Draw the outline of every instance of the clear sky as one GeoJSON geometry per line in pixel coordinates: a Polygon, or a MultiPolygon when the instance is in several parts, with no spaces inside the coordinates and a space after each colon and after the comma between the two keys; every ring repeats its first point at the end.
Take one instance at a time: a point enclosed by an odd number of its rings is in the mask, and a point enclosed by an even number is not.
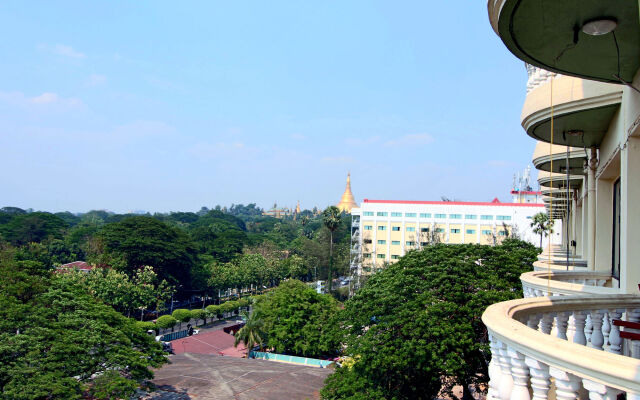
{"type": "Polygon", "coordinates": [[[303,208],[324,207],[338,201],[343,191],[347,172],[351,170],[353,191],[358,203],[364,199],[440,200],[440,196],[472,201],[508,200],[513,174],[527,167],[535,144],[518,125],[525,94],[526,76],[524,64],[507,51],[489,25],[485,1],[365,1],[200,1],[4,1],[0,7],[0,205],[54,211],[87,211],[91,209],[169,211],[254,202],[261,206],[293,206],[299,199],[303,208]]]}

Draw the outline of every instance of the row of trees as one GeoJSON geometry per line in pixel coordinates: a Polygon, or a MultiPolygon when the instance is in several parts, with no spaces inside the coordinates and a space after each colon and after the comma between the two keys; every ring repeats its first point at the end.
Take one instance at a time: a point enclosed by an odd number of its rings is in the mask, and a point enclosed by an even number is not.
{"type": "Polygon", "coordinates": [[[15,253],[18,259],[40,262],[49,268],[72,261],[84,260],[96,265],[109,267],[132,278],[140,268],[151,265],[159,282],[164,281],[178,290],[178,297],[183,297],[196,291],[217,295],[219,291],[230,288],[271,286],[284,279],[293,277],[304,280],[328,278],[330,260],[334,261],[331,269],[342,275],[348,268],[349,218],[338,219],[337,224],[325,225],[321,216],[316,216],[310,212],[303,212],[297,220],[262,217],[255,206],[234,205],[226,213],[221,210],[204,210],[198,213],[181,212],[143,216],[110,214],[102,211],[94,211],[78,216],[68,213],[27,212],[16,208],[6,207],[0,210],[0,249],[15,253]]]}

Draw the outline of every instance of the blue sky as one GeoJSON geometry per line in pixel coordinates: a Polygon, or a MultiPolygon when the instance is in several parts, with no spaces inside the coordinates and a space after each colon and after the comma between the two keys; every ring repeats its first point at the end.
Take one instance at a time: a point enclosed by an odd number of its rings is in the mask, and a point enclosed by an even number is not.
{"type": "Polygon", "coordinates": [[[86,211],[91,209],[169,211],[254,202],[263,207],[301,203],[303,208],[324,207],[339,200],[349,170],[356,199],[438,200],[441,196],[472,201],[507,200],[513,174],[530,163],[534,143],[518,124],[525,93],[526,73],[523,63],[510,54],[490,28],[484,1],[196,2],[130,1],[126,2],[15,1],[0,3],[0,55],[0,204],[51,211],[86,211]]]}

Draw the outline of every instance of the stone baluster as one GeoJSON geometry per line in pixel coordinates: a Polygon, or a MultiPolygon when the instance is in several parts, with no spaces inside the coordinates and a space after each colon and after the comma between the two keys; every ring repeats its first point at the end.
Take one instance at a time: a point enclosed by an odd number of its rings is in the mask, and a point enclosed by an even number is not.
{"type": "Polygon", "coordinates": [[[556,392],[556,400],[574,400],[578,399],[578,392],[580,388],[580,379],[573,375],[555,367],[550,367],[549,371],[551,376],[555,378],[556,392]]]}
{"type": "Polygon", "coordinates": [[[586,379],[582,379],[583,386],[589,393],[589,400],[616,400],[618,394],[622,393],[620,390],[613,388],[607,386],[603,384],[586,379]]]}
{"type": "Polygon", "coordinates": [[[529,369],[525,362],[525,355],[509,347],[508,350],[508,354],[511,359],[511,370],[513,382],[513,385],[511,393],[510,400],[530,400],[530,396],[528,387],[529,385],[529,369]]]}
{"type": "Polygon", "coordinates": [[[540,322],[541,316],[538,314],[534,314],[530,315],[527,321],[527,326],[535,330],[538,330],[538,326],[540,322]]]}
{"type": "Polygon", "coordinates": [[[499,342],[499,363],[501,368],[501,372],[499,384],[498,388],[500,400],[510,400],[512,388],[513,388],[513,379],[511,373],[511,360],[508,354],[507,346],[503,343],[499,342]]]}
{"type": "Polygon", "coordinates": [[[553,319],[554,317],[552,313],[546,313],[542,315],[539,325],[539,329],[542,333],[546,334],[550,334],[552,327],[553,319]]]}
{"type": "MultiPolygon", "coordinates": [[[[630,342],[630,356],[637,359],[640,359],[640,341],[634,340],[630,342]]],[[[640,322],[640,309],[627,309],[627,318],[629,322],[636,322],[636,323],[640,322]]],[[[640,331],[633,329],[629,329],[630,332],[640,333],[640,331]]]]}
{"type": "Polygon", "coordinates": [[[591,335],[593,331],[593,327],[591,319],[591,316],[589,311],[585,311],[586,316],[585,329],[585,335],[587,343],[591,340],[591,335]]]}
{"type": "Polygon", "coordinates": [[[567,340],[567,334],[568,320],[570,313],[566,312],[558,312],[555,319],[556,332],[556,336],[561,339],[567,340]]]}
{"type": "Polygon", "coordinates": [[[569,312],[569,317],[567,323],[567,333],[566,333],[568,341],[573,342],[573,341],[575,334],[575,321],[574,314],[573,312],[569,312]]]}
{"type": "Polygon", "coordinates": [[[600,310],[603,314],[603,318],[602,331],[604,342],[604,349],[608,348],[609,344],[609,337],[611,329],[610,315],[609,314],[608,310],[600,310]]]}
{"type": "Polygon", "coordinates": [[[492,354],[488,369],[490,379],[487,394],[487,400],[499,400],[499,384],[501,377],[501,369],[499,361],[499,342],[494,338],[490,334],[489,338],[490,342],[491,355],[492,354]]]}
{"type": "Polygon", "coordinates": [[[573,313],[574,318],[575,332],[573,338],[573,342],[582,345],[586,345],[585,327],[585,323],[586,315],[583,311],[577,311],[573,313]]]}
{"type": "Polygon", "coordinates": [[[604,343],[604,339],[602,331],[603,319],[603,314],[601,310],[595,310],[590,312],[591,319],[592,323],[592,332],[591,339],[589,343],[589,347],[601,350],[604,343]]]}
{"type": "Polygon", "coordinates": [[[526,357],[525,362],[529,368],[531,379],[531,387],[533,392],[533,396],[532,400],[547,400],[550,387],[550,383],[549,366],[543,363],[530,357],[526,357]]]}
{"type": "MultiPolygon", "coordinates": [[[[619,327],[615,325],[611,321],[611,330],[609,336],[609,344],[608,351],[615,354],[622,354],[622,340],[620,336],[620,331],[619,327]]],[[[612,320],[620,320],[623,310],[617,309],[609,310],[609,314],[612,320]]]]}

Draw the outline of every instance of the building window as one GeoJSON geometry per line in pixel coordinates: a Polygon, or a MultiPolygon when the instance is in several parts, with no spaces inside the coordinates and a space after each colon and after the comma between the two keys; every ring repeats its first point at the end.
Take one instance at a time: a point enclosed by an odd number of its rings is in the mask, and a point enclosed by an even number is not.
{"type": "Polygon", "coordinates": [[[491,215],[481,215],[481,220],[493,220],[493,216],[491,215]]]}
{"type": "Polygon", "coordinates": [[[482,234],[485,235],[492,235],[493,231],[492,233],[492,230],[482,230],[482,234]]]}
{"type": "Polygon", "coordinates": [[[372,254],[370,253],[364,253],[363,256],[363,258],[368,259],[372,258],[372,254]]]}
{"type": "Polygon", "coordinates": [[[421,246],[427,246],[428,244],[428,242],[421,242],[421,246]]]}
{"type": "Polygon", "coordinates": [[[415,227],[407,227],[406,230],[408,232],[415,232],[415,227]]]}
{"type": "Polygon", "coordinates": [[[391,212],[391,217],[402,217],[402,213],[400,212],[391,212]]]}
{"type": "Polygon", "coordinates": [[[406,246],[415,246],[415,242],[413,241],[406,241],[406,246]]]}
{"type": "Polygon", "coordinates": [[[379,240],[376,242],[380,245],[384,245],[386,244],[386,240],[379,240]]]}
{"type": "Polygon", "coordinates": [[[386,212],[377,212],[377,216],[381,216],[385,217],[389,214],[386,212]]]}
{"type": "Polygon", "coordinates": [[[460,233],[460,229],[454,229],[456,228],[450,230],[452,234],[458,234],[460,233]]]}
{"type": "Polygon", "coordinates": [[[444,233],[444,228],[436,228],[435,231],[437,233],[444,233]]]}
{"type": "Polygon", "coordinates": [[[387,228],[387,226],[378,226],[378,230],[381,231],[385,231],[387,228]]]}
{"type": "Polygon", "coordinates": [[[476,232],[476,230],[472,229],[467,229],[466,232],[466,234],[475,234],[476,232]]]}
{"type": "Polygon", "coordinates": [[[497,218],[495,219],[502,221],[509,221],[511,220],[511,216],[506,216],[499,215],[495,217],[497,218]]]}
{"type": "Polygon", "coordinates": [[[465,217],[465,219],[469,220],[473,220],[477,219],[477,215],[470,214],[466,214],[465,217]]]}
{"type": "Polygon", "coordinates": [[[420,218],[431,218],[431,213],[420,213],[420,218]]]}
{"type": "Polygon", "coordinates": [[[446,214],[435,214],[435,218],[442,219],[446,219],[446,214]]]}
{"type": "Polygon", "coordinates": [[[461,214],[449,214],[449,218],[452,219],[461,219],[461,214]]]}
{"type": "Polygon", "coordinates": [[[380,259],[385,259],[386,257],[386,255],[384,254],[377,254],[377,258],[380,259]]]}
{"type": "Polygon", "coordinates": [[[400,231],[400,226],[393,226],[392,229],[392,231],[400,231]]]}
{"type": "Polygon", "coordinates": [[[364,239],[363,242],[365,244],[370,244],[372,243],[372,239],[364,239]]]}
{"type": "Polygon", "coordinates": [[[613,184],[613,226],[612,249],[612,276],[619,280],[620,278],[620,260],[621,256],[620,247],[621,221],[621,214],[620,203],[621,191],[620,178],[613,184]]]}
{"type": "Polygon", "coordinates": [[[423,233],[427,233],[429,232],[429,228],[428,227],[426,228],[422,228],[419,230],[423,233]]]}
{"type": "Polygon", "coordinates": [[[395,240],[390,244],[395,245],[400,245],[400,241],[396,240],[395,240]]]}
{"type": "Polygon", "coordinates": [[[506,236],[507,234],[507,232],[503,230],[500,230],[498,233],[499,236],[506,236]]]}
{"type": "Polygon", "coordinates": [[[416,213],[405,213],[405,217],[411,218],[415,218],[416,217],[416,213]]]}
{"type": "Polygon", "coordinates": [[[373,226],[371,225],[365,225],[364,228],[364,230],[372,230],[373,226]]]}
{"type": "Polygon", "coordinates": [[[397,260],[399,259],[399,255],[391,255],[391,259],[393,260],[397,260]]]}
{"type": "Polygon", "coordinates": [[[363,216],[373,216],[374,214],[374,212],[370,211],[364,211],[363,214],[363,216]]]}

